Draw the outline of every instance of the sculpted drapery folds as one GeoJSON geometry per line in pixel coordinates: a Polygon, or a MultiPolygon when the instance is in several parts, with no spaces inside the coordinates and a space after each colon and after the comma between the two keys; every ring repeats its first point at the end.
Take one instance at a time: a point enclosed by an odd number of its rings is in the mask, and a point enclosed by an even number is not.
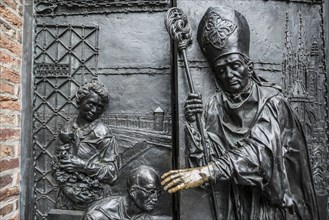
{"type": "Polygon", "coordinates": [[[246,19],[238,12],[229,8],[221,7],[210,7],[200,22],[198,33],[198,42],[202,51],[213,70],[219,88],[209,99],[203,108],[200,96],[196,94],[190,94],[185,105],[187,150],[190,169],[170,171],[162,176],[164,188],[170,192],[199,186],[208,181],[212,181],[215,187],[219,207],[220,219],[318,219],[317,205],[313,186],[305,137],[300,124],[289,104],[277,86],[257,77],[253,69],[253,64],[249,58],[249,28],[246,19]],[[195,125],[195,115],[198,111],[203,113],[205,136],[210,155],[210,164],[204,164],[204,146],[201,145],[200,134],[195,125]]]}
{"type": "Polygon", "coordinates": [[[119,159],[117,149],[117,143],[109,129],[99,118],[108,103],[108,93],[105,87],[96,81],[93,81],[82,86],[77,93],[77,103],[79,107],[79,112],[78,116],[67,123],[62,130],[59,136],[63,144],[58,147],[58,153],[54,165],[56,179],[61,183],[61,187],[57,203],[58,208],[65,209],[84,209],[92,202],[109,194],[105,190],[117,179],[119,167],[119,159]]]}

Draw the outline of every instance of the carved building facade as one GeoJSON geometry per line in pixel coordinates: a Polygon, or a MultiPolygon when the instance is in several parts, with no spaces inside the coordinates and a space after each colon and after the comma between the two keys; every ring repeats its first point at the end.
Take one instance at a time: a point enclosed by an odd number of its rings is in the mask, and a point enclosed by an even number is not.
{"type": "Polygon", "coordinates": [[[323,64],[323,52],[319,48],[318,37],[314,36],[312,41],[306,42],[304,26],[303,15],[299,12],[299,32],[296,46],[294,46],[289,25],[289,17],[287,14],[286,25],[286,52],[284,53],[283,70],[284,79],[283,80],[284,91],[302,124],[306,137],[312,164],[315,187],[318,193],[325,196],[328,192],[327,184],[328,176],[326,168],[328,163],[326,158],[328,154],[326,146],[328,142],[326,135],[327,122],[326,119],[326,103],[325,94],[326,76],[323,64]]]}

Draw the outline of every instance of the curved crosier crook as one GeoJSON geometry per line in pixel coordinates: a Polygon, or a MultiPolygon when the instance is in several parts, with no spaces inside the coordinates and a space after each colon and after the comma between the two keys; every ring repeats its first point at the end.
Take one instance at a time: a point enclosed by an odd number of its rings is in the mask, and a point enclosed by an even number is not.
{"type": "MultiPolygon", "coordinates": [[[[185,68],[186,76],[188,81],[189,89],[190,93],[195,93],[193,82],[191,76],[187,58],[186,51],[187,46],[192,43],[192,39],[191,28],[188,21],[186,14],[180,9],[176,7],[168,9],[165,19],[165,25],[169,34],[174,41],[178,43],[178,49],[181,54],[183,58],[185,68]]],[[[201,115],[197,113],[196,120],[197,126],[201,136],[201,143],[204,149],[204,154],[205,164],[209,164],[209,155],[205,139],[204,130],[201,121],[201,115]]],[[[217,204],[215,195],[215,191],[211,182],[210,181],[211,193],[211,202],[213,207],[214,215],[215,219],[218,220],[218,215],[217,204]]]]}

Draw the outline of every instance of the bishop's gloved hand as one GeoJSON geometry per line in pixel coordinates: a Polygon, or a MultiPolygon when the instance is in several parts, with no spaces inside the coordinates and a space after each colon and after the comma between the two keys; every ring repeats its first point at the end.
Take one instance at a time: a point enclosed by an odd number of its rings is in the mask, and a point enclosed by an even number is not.
{"type": "Polygon", "coordinates": [[[191,93],[189,94],[188,95],[187,100],[186,100],[184,108],[185,117],[188,122],[192,123],[196,121],[196,115],[203,112],[203,107],[201,94],[191,93]]]}
{"type": "Polygon", "coordinates": [[[169,193],[173,193],[179,191],[183,189],[195,188],[201,185],[206,182],[208,182],[211,177],[213,170],[212,164],[210,164],[206,166],[193,168],[185,169],[172,170],[166,173],[161,176],[162,182],[160,184],[164,186],[164,190],[168,191],[169,193]]]}

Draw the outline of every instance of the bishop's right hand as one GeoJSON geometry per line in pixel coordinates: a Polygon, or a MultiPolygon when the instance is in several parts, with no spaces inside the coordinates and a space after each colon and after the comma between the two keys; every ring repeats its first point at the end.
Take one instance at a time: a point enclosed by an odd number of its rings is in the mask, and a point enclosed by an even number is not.
{"type": "Polygon", "coordinates": [[[189,93],[187,99],[185,103],[184,109],[185,115],[186,120],[191,123],[196,121],[196,115],[203,112],[203,109],[202,98],[201,94],[191,93],[189,93]]]}
{"type": "Polygon", "coordinates": [[[204,183],[208,182],[211,177],[212,169],[214,169],[210,166],[205,166],[201,167],[198,167],[185,169],[171,170],[162,175],[161,178],[162,180],[161,185],[164,186],[164,190],[168,191],[170,193],[174,193],[181,190],[186,189],[198,187],[204,183]]]}

